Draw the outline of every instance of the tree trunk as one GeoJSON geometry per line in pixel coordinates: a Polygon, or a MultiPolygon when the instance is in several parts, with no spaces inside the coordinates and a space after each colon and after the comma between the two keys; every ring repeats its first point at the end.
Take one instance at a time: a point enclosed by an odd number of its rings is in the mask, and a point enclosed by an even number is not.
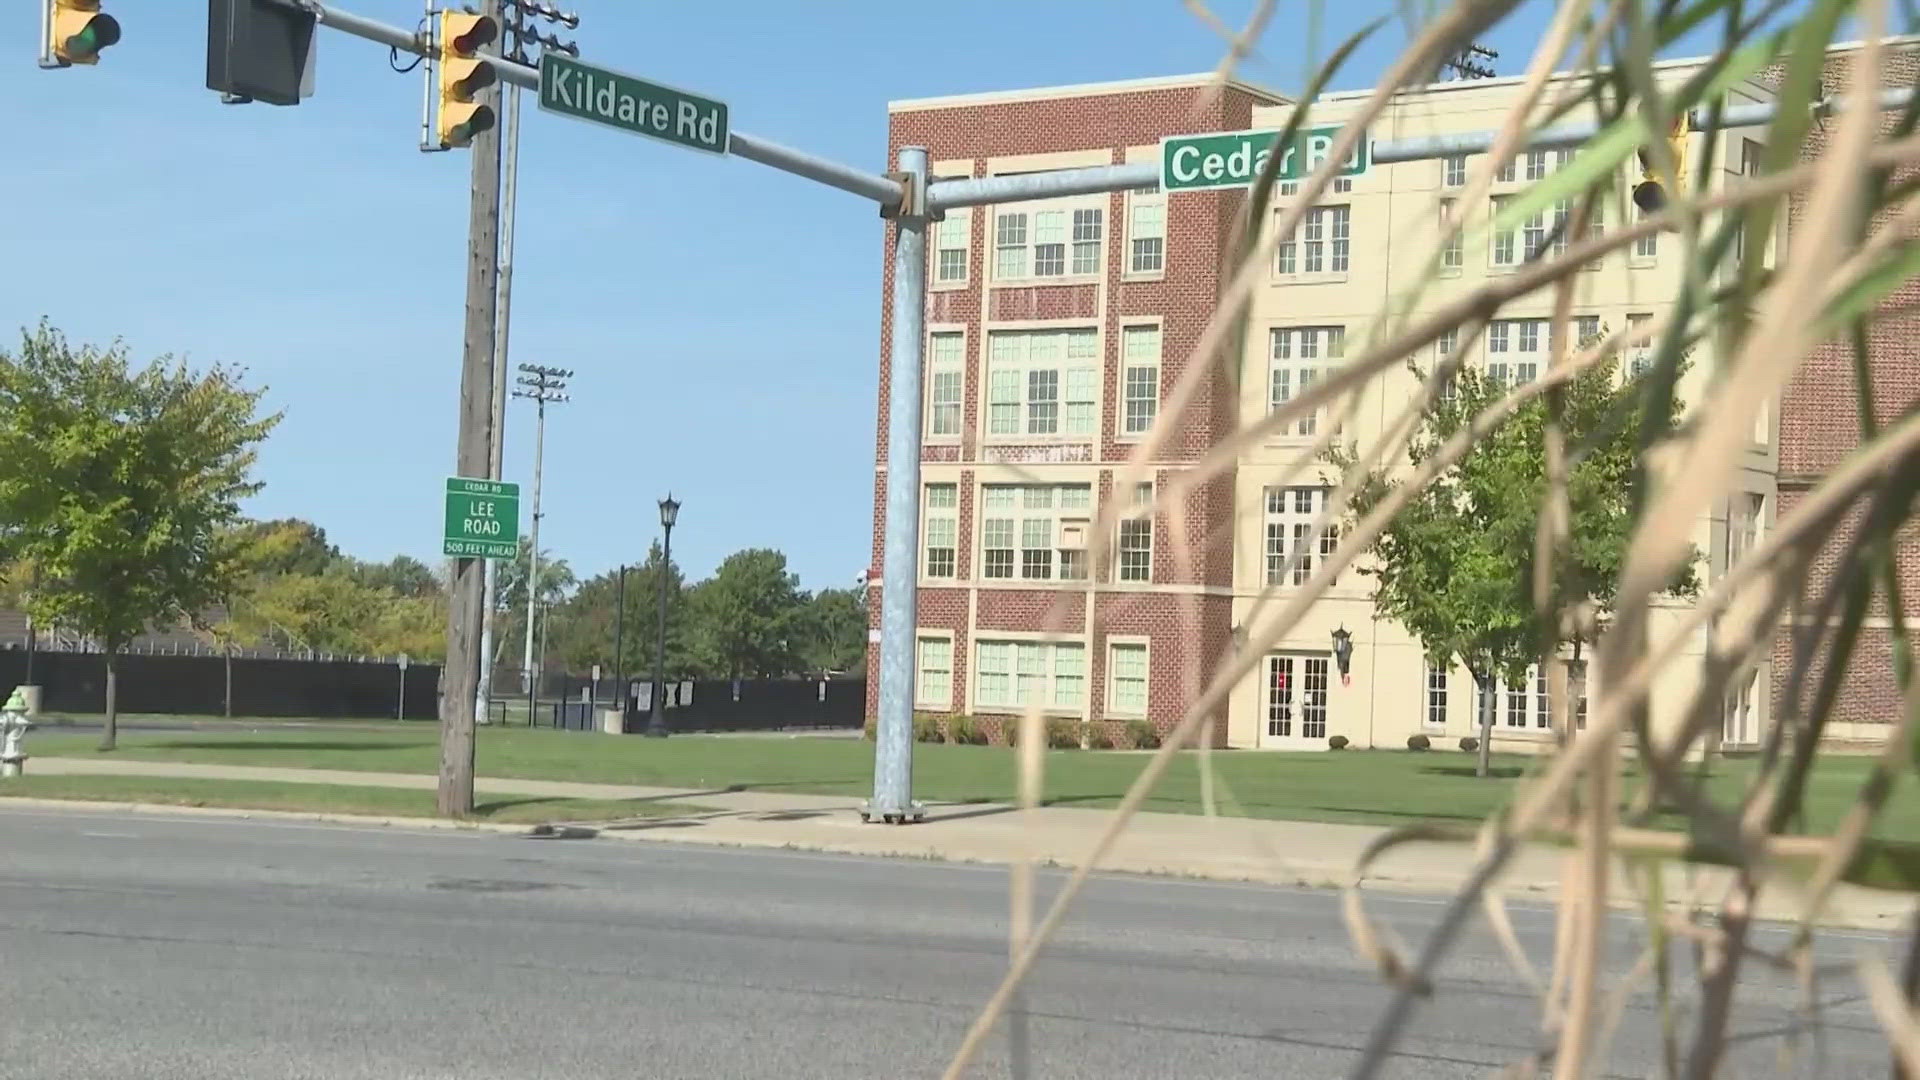
{"type": "Polygon", "coordinates": [[[1483,778],[1490,775],[1490,748],[1496,700],[1497,680],[1493,677],[1476,676],[1476,684],[1479,690],[1480,733],[1475,776],[1483,778]]]}
{"type": "Polygon", "coordinates": [[[110,751],[117,749],[117,668],[118,650],[110,644],[105,653],[106,674],[105,697],[105,717],[102,739],[98,748],[101,752],[110,751]]]}

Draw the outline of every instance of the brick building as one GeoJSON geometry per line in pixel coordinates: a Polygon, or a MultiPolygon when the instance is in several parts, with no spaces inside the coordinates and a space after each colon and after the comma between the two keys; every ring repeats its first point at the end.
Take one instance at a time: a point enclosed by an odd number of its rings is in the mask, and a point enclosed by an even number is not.
{"type": "MultiPolygon", "coordinates": [[[[1166,728],[1178,720],[1270,597],[1306,581],[1287,556],[1304,545],[1307,572],[1335,538],[1313,533],[1315,516],[1337,478],[1307,457],[1328,423],[1362,444],[1384,432],[1417,389],[1412,376],[1378,378],[1351,401],[1264,439],[1182,504],[1121,526],[1110,565],[1089,565],[1090,527],[1103,505],[1141,494],[1114,490],[1120,467],[1160,410],[1218,300],[1223,263],[1245,192],[1145,190],[958,211],[930,228],[916,711],[977,716],[993,729],[1037,698],[1049,715],[1166,728]]],[[[1256,292],[1238,377],[1212,372],[1151,471],[1161,486],[1221,438],[1278,405],[1385,322],[1433,309],[1521,265],[1551,232],[1555,212],[1442,249],[1432,226],[1479,160],[1461,158],[1383,165],[1335,183],[1283,244],[1256,292]]],[[[1220,745],[1312,749],[1341,734],[1358,746],[1399,744],[1413,732],[1451,738],[1476,730],[1478,695],[1466,672],[1433,669],[1412,637],[1376,611],[1365,577],[1346,574],[1231,692],[1212,734],[1220,745]],[[1329,641],[1336,629],[1352,634],[1351,672],[1338,677],[1329,641]]],[[[889,151],[924,145],[939,179],[1153,160],[1165,135],[1281,127],[1292,105],[1277,95],[1238,83],[1212,93],[1208,75],[897,102],[890,106],[889,151]]],[[[1725,573],[1803,486],[1851,443],[1852,420],[1821,405],[1847,371],[1841,353],[1815,358],[1788,397],[1759,417],[1733,489],[1693,525],[1705,582],[1725,573]]],[[[1682,274],[1675,240],[1654,236],[1598,262],[1576,282],[1574,315],[1584,332],[1656,316],[1669,308],[1682,274]]],[[[1368,134],[1376,139],[1494,129],[1507,114],[1518,79],[1435,84],[1399,96],[1368,134]]],[[[1472,344],[1471,362],[1521,380],[1545,370],[1551,301],[1545,293],[1510,303],[1472,344]]],[[[1533,670],[1520,685],[1495,687],[1496,737],[1513,748],[1552,741],[1563,720],[1550,714],[1547,671],[1533,670]]],[[[1723,737],[1735,745],[1758,741],[1781,683],[1776,652],[1727,703],[1723,737]]],[[[1689,182],[1723,187],[1758,169],[1761,130],[1729,133],[1713,168],[1689,182]]],[[[1890,332],[1881,350],[1892,370],[1881,410],[1890,415],[1914,396],[1913,336],[1890,332]]],[[[1569,152],[1529,151],[1496,174],[1494,205],[1569,161],[1569,152]]],[[[1700,632],[1654,694],[1659,727],[1696,681],[1706,638],[1700,632]]],[[[872,622],[877,627],[886,465],[883,422],[875,490],[872,622]]],[[[1679,390],[1686,401],[1704,401],[1720,360],[1700,351],[1679,390]]],[[[1316,122],[1339,124],[1365,94],[1332,94],[1315,105],[1316,122]]],[[[1771,101],[1772,84],[1762,77],[1730,88],[1731,104],[1771,101]]],[[[883,305],[880,416],[887,410],[888,329],[883,305]]],[[[1864,724],[1889,715],[1881,701],[1849,703],[1864,724]]],[[[1655,612],[1655,634],[1686,613],[1673,599],[1655,612]]],[[[1632,207],[1615,198],[1596,228],[1627,219],[1632,207]]],[[[1661,64],[1662,81],[1685,80],[1694,62],[1661,64]]],[[[1785,240],[1785,222],[1757,257],[1769,258],[1785,240]]]]}
{"type": "MultiPolygon", "coordinates": [[[[1862,441],[1851,343],[1840,339],[1820,346],[1804,361],[1780,403],[1778,499],[1780,513],[1786,512],[1862,441]]],[[[1884,590],[1878,590],[1863,625],[1848,674],[1835,701],[1829,735],[1844,741],[1878,741],[1901,706],[1892,671],[1893,643],[1884,590]]],[[[1883,425],[1920,402],[1920,283],[1910,279],[1888,296],[1869,327],[1868,352],[1876,419],[1883,425]]],[[[1920,37],[1888,38],[1882,64],[1881,88],[1911,87],[1920,82],[1920,37]]],[[[1920,545],[1910,541],[1896,550],[1904,617],[1911,626],[1920,618],[1920,545]]],[[[1851,69],[1861,46],[1851,43],[1830,49],[1822,83],[1829,93],[1853,93],[1851,69]]],[[[1784,707],[1793,663],[1792,633],[1787,632],[1775,641],[1771,700],[1775,709],[1784,707]]],[[[1810,609],[1833,575],[1844,540],[1827,545],[1807,579],[1803,603],[1810,609]]],[[[1818,121],[1806,144],[1804,157],[1822,154],[1839,119],[1818,121]]],[[[1802,701],[1810,700],[1822,668],[1818,655],[1803,686],[1802,701]]],[[[1795,611],[1787,629],[1802,629],[1814,620],[1811,611],[1795,611]]],[[[1795,227],[1804,211],[1804,198],[1795,197],[1790,214],[1795,227]]],[[[1763,73],[1762,80],[1771,84],[1784,76],[1783,64],[1763,73]]],[[[1883,113],[1879,129],[1891,130],[1898,113],[1883,113]]]]}

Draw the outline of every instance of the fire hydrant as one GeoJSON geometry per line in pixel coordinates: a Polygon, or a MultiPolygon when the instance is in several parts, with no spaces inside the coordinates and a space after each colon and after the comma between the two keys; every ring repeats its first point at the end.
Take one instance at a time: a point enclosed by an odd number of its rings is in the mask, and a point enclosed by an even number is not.
{"type": "Polygon", "coordinates": [[[16,688],[0,709],[0,778],[18,777],[22,775],[27,757],[22,746],[23,737],[33,726],[27,716],[27,706],[23,689],[16,688]]]}

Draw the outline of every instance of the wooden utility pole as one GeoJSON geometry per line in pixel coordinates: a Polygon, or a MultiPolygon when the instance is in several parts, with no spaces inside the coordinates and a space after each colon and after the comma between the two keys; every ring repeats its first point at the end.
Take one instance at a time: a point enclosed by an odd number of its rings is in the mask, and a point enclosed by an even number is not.
{"type": "MultiPolygon", "coordinates": [[[[501,143],[497,122],[473,136],[467,288],[460,390],[456,476],[482,478],[491,476],[491,435],[499,246],[501,143]]],[[[441,699],[441,749],[437,809],[442,817],[466,817],[472,813],[474,798],[476,696],[479,676],[484,562],[476,558],[457,558],[451,575],[446,664],[441,699]]],[[[500,91],[498,82],[480,92],[479,101],[500,115],[500,91]]],[[[483,0],[481,13],[498,21],[502,15],[502,0],[483,0]]]]}

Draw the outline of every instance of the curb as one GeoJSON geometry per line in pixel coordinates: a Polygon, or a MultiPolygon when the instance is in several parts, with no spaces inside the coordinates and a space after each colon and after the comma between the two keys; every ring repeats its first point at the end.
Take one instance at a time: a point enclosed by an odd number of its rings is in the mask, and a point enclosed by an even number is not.
{"type": "MultiPolygon", "coordinates": [[[[681,844],[714,848],[778,850],[983,866],[1008,866],[1006,859],[899,845],[727,836],[688,835],[671,829],[610,830],[605,822],[513,824],[439,819],[105,801],[0,796],[0,807],[11,806],[169,816],[302,822],[350,826],[482,833],[548,840],[604,840],[625,842],[681,844]]],[[[1281,873],[1222,868],[1204,871],[1152,862],[1121,860],[1094,870],[1099,874],[1330,890],[1344,889],[1352,883],[1351,867],[1293,866],[1281,873]]],[[[1365,890],[1398,895],[1448,896],[1458,890],[1458,880],[1387,874],[1371,874],[1363,883],[1365,890]]],[[[1895,931],[1903,924],[1905,912],[1869,913],[1829,910],[1816,924],[1827,930],[1895,931]]],[[[1557,883],[1523,881],[1505,885],[1500,891],[1509,898],[1542,903],[1558,892],[1557,883]]],[[[1613,897],[1608,906],[1615,911],[1638,912],[1642,906],[1627,897],[1613,897]]],[[[1070,872],[1078,865],[1048,856],[1037,861],[1040,866],[1070,872]]],[[[1759,922],[1792,922],[1759,914],[1759,922]]],[[[1684,903],[1669,901],[1669,910],[1685,910],[1684,903]]],[[[669,822],[676,818],[658,818],[648,822],[669,822]]]]}

